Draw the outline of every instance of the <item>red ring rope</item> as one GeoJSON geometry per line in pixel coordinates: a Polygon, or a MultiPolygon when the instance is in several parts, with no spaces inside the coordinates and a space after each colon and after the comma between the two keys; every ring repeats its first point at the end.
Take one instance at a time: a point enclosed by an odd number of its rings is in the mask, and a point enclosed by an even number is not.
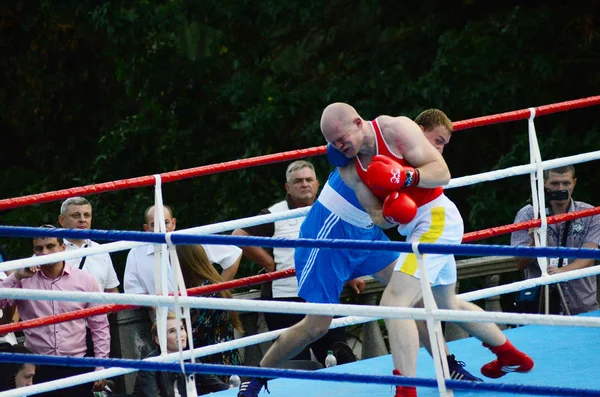
{"type": "MultiPolygon", "coordinates": [[[[459,121],[453,123],[453,127],[454,131],[501,123],[526,119],[530,117],[530,109],[522,109],[520,110],[498,114],[459,121]]],[[[600,96],[595,96],[586,98],[575,100],[540,106],[535,108],[536,117],[569,110],[596,105],[600,104],[600,96]]]]}
{"type": "MultiPolygon", "coordinates": [[[[540,218],[513,224],[490,228],[465,234],[462,241],[464,243],[514,232],[521,230],[538,227],[542,224],[540,218]]],[[[553,224],[563,222],[579,218],[600,214],[600,206],[588,209],[571,212],[547,217],[547,224],[553,224]]]]}
{"type": "MultiPolygon", "coordinates": [[[[0,335],[5,333],[19,331],[26,329],[55,324],[97,315],[106,314],[140,307],[140,306],[121,304],[108,304],[91,308],[58,314],[10,324],[0,325],[0,335]]],[[[277,271],[225,282],[203,286],[191,288],[187,290],[188,296],[194,296],[206,294],[239,287],[253,285],[288,277],[295,275],[295,269],[286,269],[288,270],[277,271]]]]}
{"type": "MultiPolygon", "coordinates": [[[[169,182],[187,178],[277,162],[323,154],[325,150],[325,145],[313,148],[298,150],[205,166],[161,174],[162,182],[169,182]]],[[[0,200],[0,210],[33,204],[58,200],[77,195],[83,195],[143,186],[153,185],[155,181],[153,176],[141,177],[38,194],[9,199],[0,200]]],[[[132,305],[109,304],[67,313],[59,314],[12,324],[0,325],[0,334],[64,322],[87,317],[130,309],[139,307],[132,305]]],[[[295,269],[290,269],[201,287],[188,289],[188,295],[192,296],[261,283],[295,275],[295,269]]],[[[516,111],[455,122],[453,126],[455,130],[459,130],[529,118],[530,109],[516,111]]],[[[464,234],[463,242],[469,242],[540,226],[542,222],[538,219],[492,228],[464,234]]],[[[600,104],[600,95],[582,99],[541,106],[535,109],[538,116],[600,104]]],[[[600,213],[600,207],[547,217],[548,225],[600,213]]]]}
{"type": "MultiPolygon", "coordinates": [[[[75,196],[81,196],[138,187],[152,186],[156,183],[153,175],[139,177],[72,188],[0,200],[0,210],[4,210],[24,206],[60,200],[75,196]]],[[[188,178],[212,174],[239,169],[319,155],[325,153],[326,145],[318,147],[291,151],[239,160],[230,161],[222,163],[191,168],[177,171],[173,171],[160,174],[163,183],[176,181],[188,178]]]]}
{"type": "MultiPolygon", "coordinates": [[[[226,162],[222,163],[168,172],[160,174],[164,183],[195,177],[261,165],[286,161],[324,154],[326,149],[325,145],[312,148],[291,151],[226,162]]],[[[4,210],[29,205],[55,201],[75,196],[81,196],[136,187],[149,186],[154,185],[155,180],[152,175],[133,178],[42,193],[0,200],[0,210],[4,210]]],[[[453,123],[454,130],[459,130],[529,118],[530,114],[529,108],[515,111],[460,121],[453,123]]],[[[536,107],[536,115],[540,116],[600,104],[600,96],[586,98],[536,107]]]]}
{"type": "MultiPolygon", "coordinates": [[[[109,304],[91,308],[34,319],[10,324],[0,325],[0,334],[64,322],[87,317],[94,315],[106,314],[136,308],[140,306],[119,304],[109,304]]],[[[278,271],[220,283],[211,285],[191,288],[187,290],[188,296],[195,296],[235,288],[257,284],[287,277],[295,276],[295,268],[282,271],[278,271]]],[[[541,225],[540,218],[523,222],[485,229],[465,234],[462,241],[464,243],[536,227],[541,225]]],[[[588,209],[547,217],[547,224],[554,224],[588,216],[600,214],[600,207],[588,209]]]]}

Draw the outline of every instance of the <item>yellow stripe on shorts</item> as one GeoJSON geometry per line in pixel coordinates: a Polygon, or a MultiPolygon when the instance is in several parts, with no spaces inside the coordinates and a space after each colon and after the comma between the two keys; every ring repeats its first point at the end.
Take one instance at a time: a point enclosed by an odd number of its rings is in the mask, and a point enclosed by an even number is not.
{"type": "MultiPolygon", "coordinates": [[[[420,243],[434,243],[442,236],[445,226],[445,207],[434,207],[431,211],[431,223],[428,231],[421,236],[418,241],[420,243]]],[[[416,255],[411,253],[407,255],[405,260],[402,265],[400,271],[406,274],[414,276],[418,268],[416,255]]]]}

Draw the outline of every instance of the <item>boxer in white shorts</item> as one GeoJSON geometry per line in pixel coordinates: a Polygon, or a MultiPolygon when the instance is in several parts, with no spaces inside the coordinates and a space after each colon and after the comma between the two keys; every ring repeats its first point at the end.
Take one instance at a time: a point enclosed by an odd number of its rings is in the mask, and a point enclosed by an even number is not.
{"type": "MultiPolygon", "coordinates": [[[[297,247],[295,251],[295,260],[297,275],[299,282],[299,295],[309,302],[324,303],[338,303],[344,281],[365,274],[372,274],[385,284],[389,280],[398,257],[397,253],[383,251],[345,250],[333,250],[297,247]]],[[[367,213],[356,195],[357,185],[352,190],[342,180],[341,174],[354,171],[353,159],[348,158],[329,143],[327,147],[327,155],[329,162],[338,168],[329,177],[326,185],[303,222],[299,237],[323,239],[342,239],[384,241],[389,240],[378,227],[374,227],[371,218],[375,213],[367,213]]],[[[284,332],[273,345],[261,361],[261,366],[277,366],[294,355],[295,350],[328,329],[332,318],[324,316],[307,315],[304,320],[284,332]]],[[[432,112],[423,112],[417,119],[424,124],[423,132],[441,153],[449,138],[449,130],[443,127],[443,121],[436,117],[429,117],[428,114],[438,115],[442,112],[436,110],[432,112]]],[[[464,362],[458,360],[446,350],[451,379],[482,381],[466,371],[464,362]]],[[[267,387],[267,380],[263,378],[253,378],[240,384],[239,397],[257,397],[262,389],[267,387]]],[[[422,199],[437,203],[436,199],[443,191],[439,189],[433,194],[426,190],[422,191],[422,199]]],[[[372,200],[365,204],[372,205],[372,209],[381,208],[381,203],[362,185],[372,200]]],[[[461,222],[461,231],[458,239],[462,238],[462,220],[456,210],[454,213],[461,222]]],[[[432,230],[440,225],[437,221],[432,223],[432,230]]],[[[397,355],[398,349],[392,345],[392,353],[397,355]]],[[[397,393],[404,388],[397,386],[397,393]]],[[[451,129],[451,122],[446,119],[447,123],[451,129]]],[[[427,329],[421,328],[425,335],[427,329]]],[[[355,179],[359,179],[354,172],[355,179]]]]}
{"type": "MultiPolygon", "coordinates": [[[[464,227],[462,218],[454,203],[443,194],[430,202],[418,208],[415,218],[407,224],[399,226],[399,233],[407,237],[407,242],[447,244],[460,244],[463,237],[464,227]]],[[[445,254],[425,254],[427,266],[427,278],[433,286],[454,284],[457,280],[456,263],[454,256],[445,254]]],[[[415,254],[402,252],[394,269],[416,278],[420,278],[415,254]]]]}
{"type": "MultiPolygon", "coordinates": [[[[361,204],[377,225],[386,229],[398,224],[398,229],[410,241],[445,243],[458,243],[462,240],[463,222],[455,206],[444,196],[442,187],[450,181],[450,174],[440,150],[449,140],[452,124],[440,110],[436,113],[446,121],[440,126],[447,130],[441,142],[436,142],[436,131],[428,137],[425,128],[405,117],[381,116],[372,121],[366,121],[347,103],[333,103],[324,110],[321,120],[321,129],[325,139],[345,156],[356,160],[339,170],[344,182],[354,190],[361,204]]],[[[465,330],[482,341],[498,358],[480,368],[486,377],[499,378],[509,372],[529,372],[534,366],[533,360],[515,348],[494,323],[457,323],[465,330]]],[[[482,311],[478,306],[457,299],[455,295],[456,268],[453,255],[425,255],[423,259],[438,307],[444,309],[482,311]]],[[[382,306],[415,307],[422,297],[415,255],[402,254],[381,299],[382,306]]],[[[414,320],[386,319],[388,331],[396,375],[416,376],[416,360],[419,347],[417,328],[414,320]]],[[[397,386],[395,397],[413,397],[417,395],[415,387],[397,386]]]]}

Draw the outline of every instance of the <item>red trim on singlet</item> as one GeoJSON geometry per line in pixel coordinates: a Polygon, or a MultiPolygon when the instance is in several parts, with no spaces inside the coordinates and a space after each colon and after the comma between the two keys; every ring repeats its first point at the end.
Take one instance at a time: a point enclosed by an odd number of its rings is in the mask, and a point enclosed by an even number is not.
{"type": "MultiPolygon", "coordinates": [[[[414,200],[418,207],[426,204],[432,201],[438,197],[443,193],[443,187],[429,188],[411,187],[409,188],[402,189],[402,192],[406,193],[414,200]]],[[[377,120],[369,121],[374,133],[376,140],[376,154],[384,155],[394,159],[403,166],[411,166],[405,159],[392,153],[389,147],[385,141],[377,120]]],[[[358,175],[362,181],[379,199],[383,201],[389,192],[386,192],[379,189],[375,189],[367,183],[367,173],[366,168],[362,165],[357,154],[355,164],[358,175]]]]}

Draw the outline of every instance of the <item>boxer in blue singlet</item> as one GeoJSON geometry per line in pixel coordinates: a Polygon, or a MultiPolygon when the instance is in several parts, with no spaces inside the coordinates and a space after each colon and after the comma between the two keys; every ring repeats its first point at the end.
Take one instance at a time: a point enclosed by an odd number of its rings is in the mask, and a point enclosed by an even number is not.
{"type": "MultiPolygon", "coordinates": [[[[339,303],[340,295],[345,282],[364,275],[372,275],[385,285],[390,281],[399,253],[385,251],[341,250],[297,247],[295,251],[295,264],[299,287],[299,296],[311,303],[339,303]]],[[[322,191],[303,222],[300,232],[300,238],[323,239],[344,239],[378,241],[390,241],[381,229],[374,225],[371,217],[360,203],[354,191],[343,182],[339,172],[340,167],[344,167],[351,161],[329,144],[327,154],[330,163],[337,167],[330,175],[322,191]]],[[[276,367],[293,357],[312,341],[327,333],[333,317],[325,316],[307,315],[304,319],[281,334],[263,358],[260,367],[276,367]]],[[[451,379],[482,381],[465,370],[464,363],[455,359],[454,355],[447,355],[451,379]]],[[[263,378],[253,378],[240,385],[238,397],[256,397],[262,388],[267,386],[267,380],[263,378]]],[[[427,130],[423,130],[431,144],[440,152],[448,141],[450,132],[443,133],[441,137],[437,132],[438,125],[433,125],[427,130]]],[[[422,342],[429,343],[425,326],[419,329],[422,342]]]]}
{"type": "MultiPolygon", "coordinates": [[[[365,275],[372,275],[386,285],[394,265],[398,257],[398,253],[388,251],[340,250],[298,247],[295,251],[295,260],[299,289],[299,296],[311,303],[339,303],[340,295],[345,282],[365,275]],[[384,271],[391,265],[387,276],[384,271]]],[[[344,184],[336,168],[330,175],[322,191],[301,226],[300,237],[315,239],[340,239],[378,241],[390,241],[380,228],[375,226],[370,217],[359,202],[353,190],[344,184]]]]}

